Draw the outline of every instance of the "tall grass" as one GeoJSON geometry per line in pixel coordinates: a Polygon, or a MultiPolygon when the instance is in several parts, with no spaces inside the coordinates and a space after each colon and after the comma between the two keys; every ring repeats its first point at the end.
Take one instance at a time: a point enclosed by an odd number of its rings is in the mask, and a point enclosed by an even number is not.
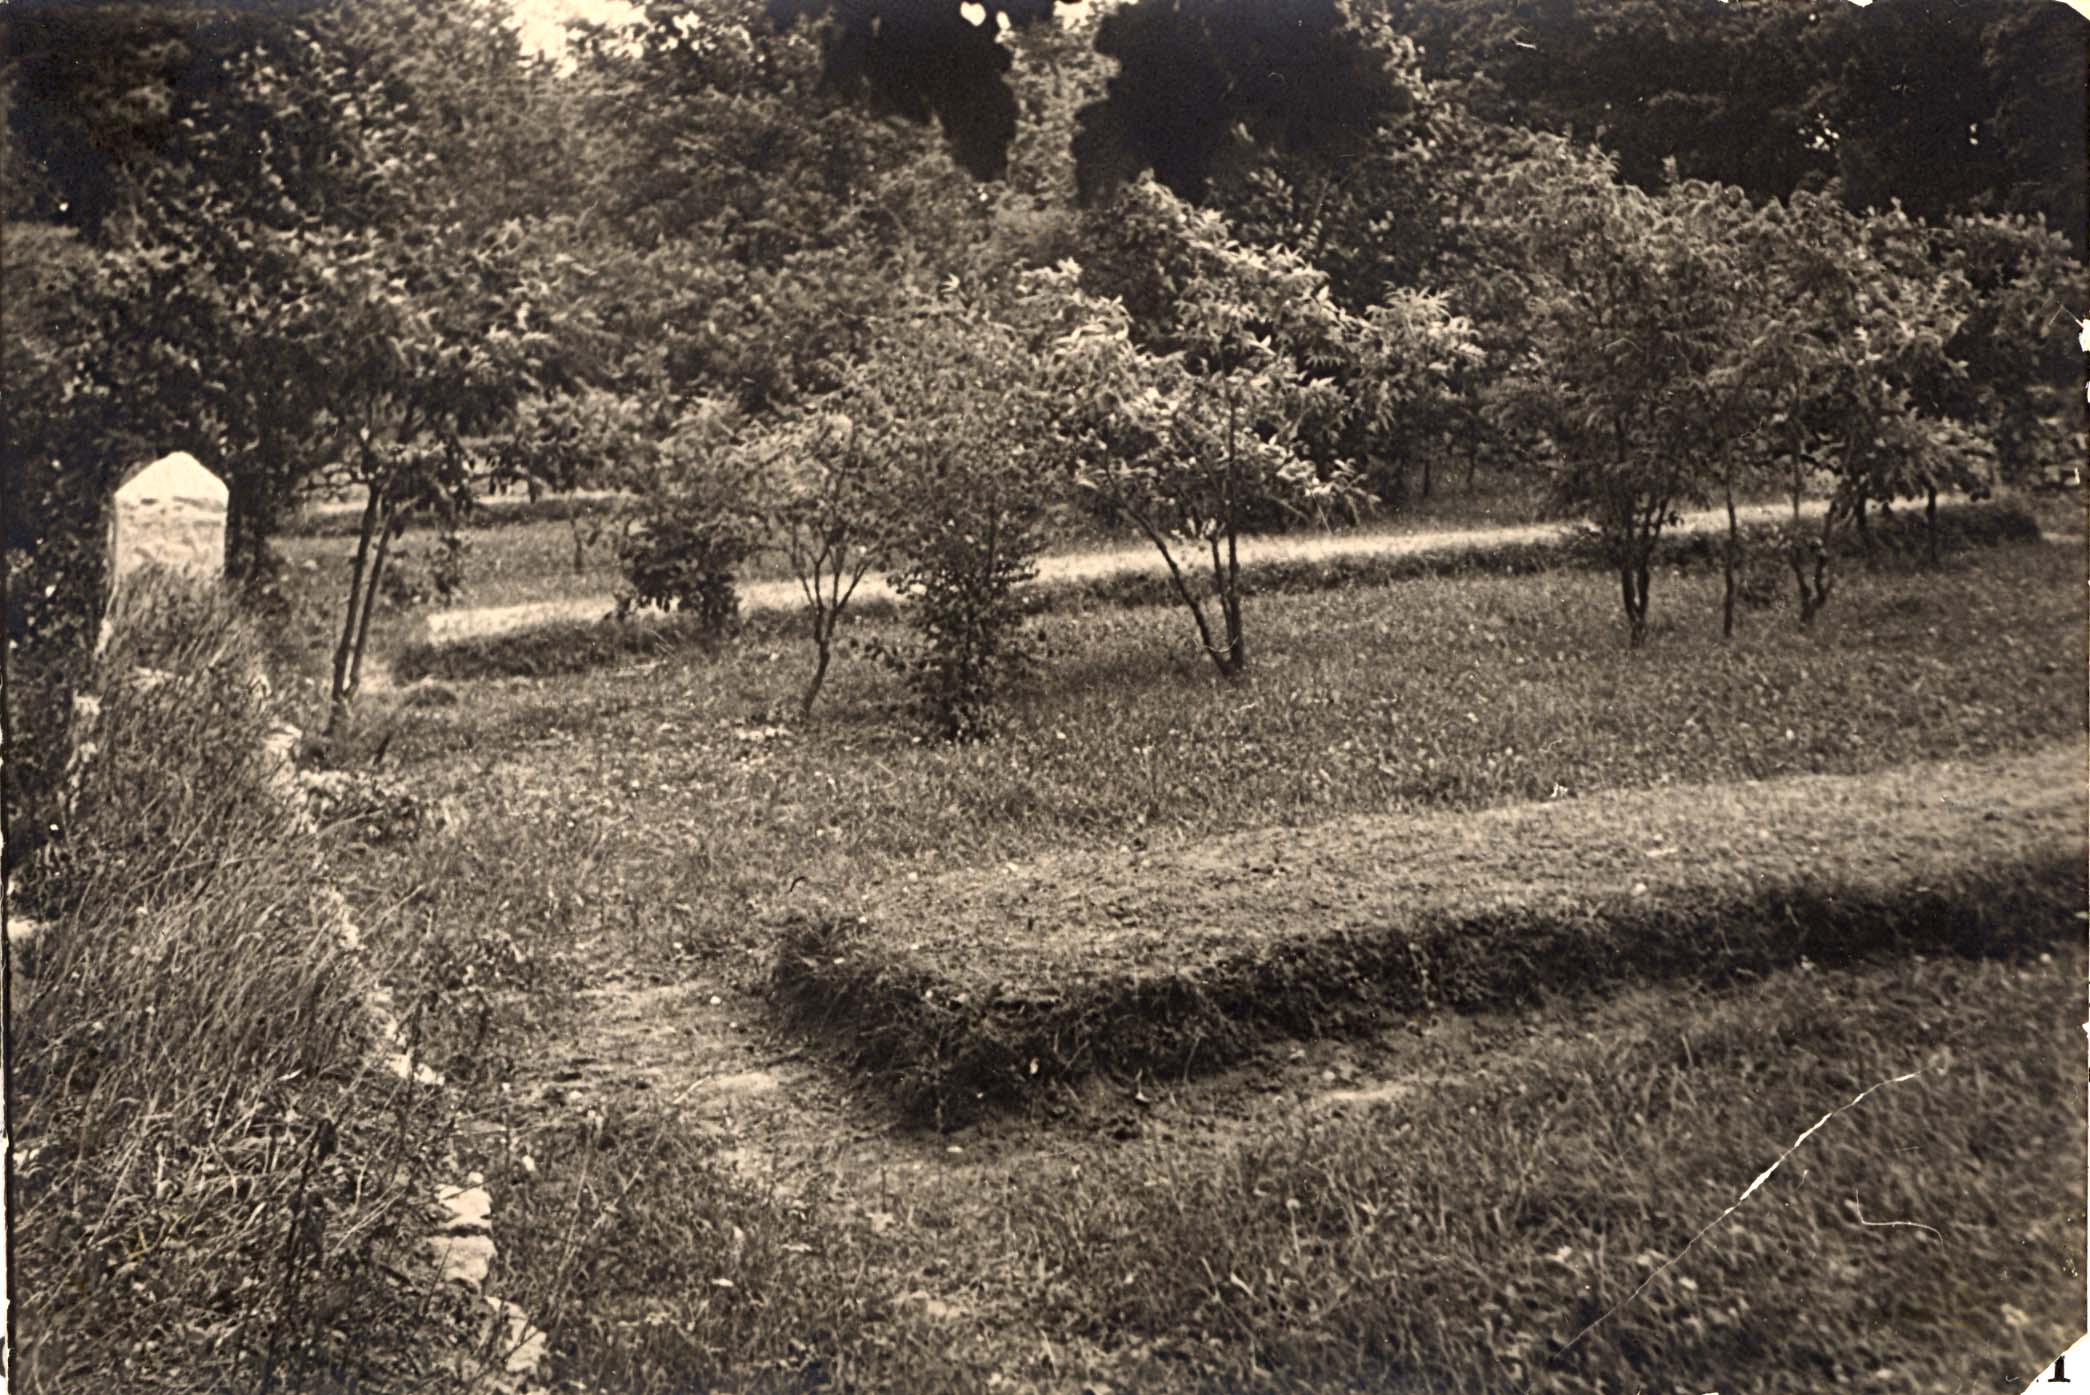
{"type": "Polygon", "coordinates": [[[260,743],[270,720],[253,638],[215,594],[156,579],[131,592],[119,634],[97,667],[100,713],[88,724],[62,847],[24,881],[22,903],[51,918],[36,939],[13,951],[10,1034],[17,1377],[24,1391],[189,1391],[386,1385],[437,1360],[423,1336],[463,1313],[411,1275],[444,1131],[439,1098],[386,1072],[367,1000],[375,978],[341,928],[323,877],[325,845],[285,816],[260,743]]]}

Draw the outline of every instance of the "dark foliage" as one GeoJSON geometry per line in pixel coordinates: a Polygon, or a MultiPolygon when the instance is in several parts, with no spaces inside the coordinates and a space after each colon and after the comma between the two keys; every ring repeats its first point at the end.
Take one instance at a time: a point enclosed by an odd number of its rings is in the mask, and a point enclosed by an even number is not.
{"type": "Polygon", "coordinates": [[[1012,57],[999,40],[998,25],[1004,15],[1011,25],[1026,25],[1050,16],[1054,0],[988,0],[983,21],[974,25],[961,12],[960,0],[768,0],[770,16],[784,26],[815,15],[831,18],[822,80],[832,89],[865,100],[875,112],[920,122],[937,121],[949,141],[954,158],[979,179],[999,178],[1006,168],[1008,148],[1016,129],[1017,103],[1006,79],[1012,57]]]}
{"type": "Polygon", "coordinates": [[[1787,5],[1780,0],[1380,0],[1372,6],[1422,46],[1426,76],[1446,83],[1483,118],[1595,140],[1619,155],[1626,178],[1653,187],[1672,158],[1681,176],[1738,184],[1757,198],[1780,197],[1838,175],[1855,209],[1899,199],[1914,215],[1935,218],[1957,211],[2040,213],[2081,252],[2084,246],[2084,103],[2090,26],[2062,5],[1973,0],[1872,7],[1787,5]]]}
{"type": "Polygon", "coordinates": [[[1239,124],[1253,142],[1282,150],[1312,150],[1337,160],[1345,150],[1360,152],[1373,131],[1406,108],[1408,93],[1389,75],[1384,55],[1367,44],[1336,0],[1141,0],[1109,14],[1098,27],[1097,50],[1120,64],[1102,99],[1081,109],[1075,141],[1078,180],[1084,201],[1100,201],[1147,168],[1176,194],[1197,202],[1224,161],[1239,124]]]}

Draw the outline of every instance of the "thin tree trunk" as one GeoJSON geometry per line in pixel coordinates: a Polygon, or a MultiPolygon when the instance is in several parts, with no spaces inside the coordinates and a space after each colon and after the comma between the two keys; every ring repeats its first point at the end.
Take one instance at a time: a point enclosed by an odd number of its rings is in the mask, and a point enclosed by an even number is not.
{"type": "Polygon", "coordinates": [[[233,472],[229,477],[223,573],[229,592],[240,597],[250,596],[266,578],[269,541],[276,528],[276,509],[269,481],[275,478],[277,466],[270,437],[263,436],[250,469],[233,472]]]}
{"type": "Polygon", "coordinates": [[[834,604],[830,605],[823,587],[830,548],[824,543],[822,551],[814,560],[811,569],[811,584],[807,591],[812,622],[812,635],[816,651],[816,664],[800,703],[800,720],[809,720],[830,663],[834,626],[839,617],[842,598],[840,589],[841,559],[835,559],[834,604]]]}
{"type": "Polygon", "coordinates": [[[1164,537],[1143,514],[1127,509],[1127,516],[1132,517],[1163,557],[1175,590],[1192,615],[1204,652],[1216,658],[1218,652],[1213,644],[1211,630],[1201,603],[1190,590],[1177,560],[1167,545],[1164,537]]]}
{"type": "Polygon", "coordinates": [[[800,720],[809,720],[816,700],[821,690],[831,659],[831,637],[820,633],[819,625],[816,620],[816,665],[800,702],[800,720]]]}
{"type": "Polygon", "coordinates": [[[1620,562],[1619,572],[1623,609],[1629,625],[1629,647],[1638,647],[1642,638],[1641,620],[1636,604],[1636,593],[1632,563],[1628,559],[1620,562]]]}
{"type": "Polygon", "coordinates": [[[1926,537],[1929,563],[1933,568],[1941,564],[1941,548],[1937,524],[1937,504],[1938,492],[1936,486],[1927,486],[1926,509],[1926,537]]]}
{"type": "Polygon", "coordinates": [[[359,617],[349,676],[348,691],[351,698],[359,691],[361,669],[366,649],[369,625],[379,596],[382,577],[389,552],[389,545],[395,535],[391,518],[387,517],[381,528],[366,587],[366,592],[359,617]]]}
{"type": "MultiPolygon", "coordinates": [[[[1226,627],[1226,656],[1221,670],[1230,678],[1244,670],[1246,657],[1239,589],[1236,427],[1236,406],[1233,396],[1228,394],[1227,468],[1225,497],[1226,563],[1221,592],[1222,611],[1226,627]]],[[[1215,573],[1219,562],[1215,540],[1213,549],[1215,573]]]]}
{"type": "Polygon", "coordinates": [[[360,526],[357,547],[353,560],[347,606],[342,630],[334,656],[328,718],[325,731],[329,737],[337,734],[345,717],[350,690],[350,664],[358,627],[359,612],[363,602],[363,583],[380,506],[378,491],[373,488],[369,493],[360,526]]]}
{"type": "Polygon", "coordinates": [[[1634,646],[1644,644],[1647,637],[1650,593],[1650,566],[1644,555],[1636,567],[1637,597],[1634,646]]]}
{"type": "Polygon", "coordinates": [[[1245,641],[1241,631],[1241,614],[1237,597],[1232,589],[1238,582],[1230,577],[1223,564],[1218,540],[1215,536],[1208,543],[1215,580],[1219,586],[1219,599],[1224,630],[1224,647],[1214,647],[1206,635],[1207,647],[1220,673],[1229,678],[1237,676],[1245,665],[1245,641]]]}
{"type": "Polygon", "coordinates": [[[1826,604],[1833,584],[1830,569],[1830,550],[1833,543],[1833,530],[1839,520],[1839,515],[1850,507],[1833,497],[1823,519],[1822,529],[1816,544],[1813,561],[1811,587],[1804,569],[1796,557],[1795,569],[1800,577],[1801,601],[1800,621],[1803,628],[1812,626],[1826,604]]]}

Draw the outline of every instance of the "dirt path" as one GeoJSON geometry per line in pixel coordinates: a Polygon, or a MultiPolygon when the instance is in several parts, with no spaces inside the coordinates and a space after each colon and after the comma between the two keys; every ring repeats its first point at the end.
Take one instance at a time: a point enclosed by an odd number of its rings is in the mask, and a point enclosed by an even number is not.
{"type": "MultiPolygon", "coordinates": [[[[1378,531],[1244,538],[1241,547],[1243,561],[1310,560],[1362,555],[1405,555],[1464,551],[1487,545],[1543,540],[1558,533],[1563,525],[1556,523],[1391,533],[1378,531]]],[[[509,606],[466,609],[430,614],[425,638],[436,643],[492,636],[541,624],[598,620],[614,612],[614,598],[607,593],[509,606]]],[[[1162,570],[1158,552],[1142,544],[1044,557],[1039,563],[1040,580],[1071,580],[1162,570]]],[[[744,611],[794,610],[803,603],[797,581],[752,582],[740,588],[744,611]]],[[[1687,513],[1676,533],[1716,531],[1727,525],[1722,509],[1687,513]]],[[[1789,504],[1750,505],[1737,511],[1745,524],[1789,516],[1789,504]]],[[[871,575],[862,581],[858,597],[891,597],[883,577],[871,575]]],[[[1818,515],[1824,505],[1813,500],[1804,507],[1808,516],[1818,515]]]]}
{"type": "Polygon", "coordinates": [[[1037,1113],[996,1115],[951,1133],[904,1127],[885,1098],[857,1087],[770,1025],[759,994],[707,978],[666,985],[621,978],[584,991],[577,1019],[541,1050],[513,1086],[524,1108],[551,1117],[585,1117],[590,1111],[639,1105],[661,1111],[716,1146],[718,1159],[747,1180],[785,1198],[815,1189],[873,1220],[901,1194],[920,1207],[965,1209],[981,1181],[1070,1163],[1115,1144],[1152,1136],[1195,1151],[1216,1150],[1302,1111],[1346,1111],[1399,1101],[1490,1042],[1523,1041],[1528,1031],[1511,1017],[1438,1015],[1370,1039],[1309,1041],[1277,1047],[1245,1065],[1185,1082],[1091,1081],[1037,1113]]]}

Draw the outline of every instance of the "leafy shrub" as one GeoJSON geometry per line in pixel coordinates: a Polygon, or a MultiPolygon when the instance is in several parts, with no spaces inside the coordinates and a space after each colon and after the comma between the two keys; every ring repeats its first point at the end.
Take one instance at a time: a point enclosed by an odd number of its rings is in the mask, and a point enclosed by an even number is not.
{"type": "Polygon", "coordinates": [[[716,632],[729,628],[738,615],[739,600],[734,578],[738,568],[755,552],[759,540],[745,517],[706,490],[694,490],[654,501],[620,541],[617,555],[627,583],[616,599],[620,618],[645,607],[694,616],[701,629],[716,632]]]}
{"type": "Polygon", "coordinates": [[[904,612],[918,639],[913,646],[880,645],[878,651],[913,693],[924,719],[945,739],[965,741],[991,733],[991,705],[996,694],[1028,672],[1034,658],[1021,633],[1027,610],[1018,588],[1035,576],[1039,537],[1028,519],[999,512],[986,518],[951,515],[918,530],[903,568],[889,578],[894,590],[910,602],[904,612]]]}

